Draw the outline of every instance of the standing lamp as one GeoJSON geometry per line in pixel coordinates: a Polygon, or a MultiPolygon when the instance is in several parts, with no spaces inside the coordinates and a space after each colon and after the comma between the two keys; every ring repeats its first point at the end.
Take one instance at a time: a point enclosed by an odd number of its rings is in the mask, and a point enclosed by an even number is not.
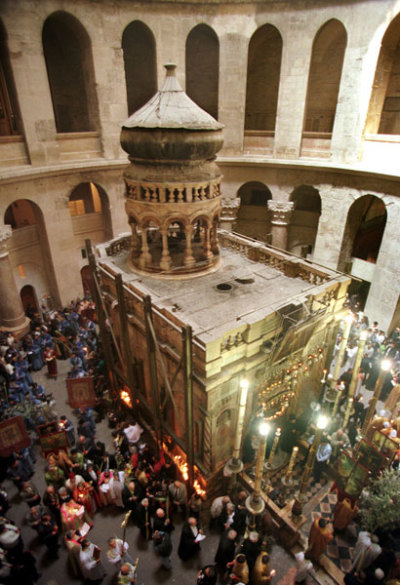
{"type": "Polygon", "coordinates": [[[258,430],[260,437],[257,452],[254,486],[253,492],[246,500],[246,507],[250,515],[249,530],[254,529],[255,523],[255,516],[260,514],[264,511],[265,503],[261,495],[261,485],[263,473],[266,446],[267,442],[267,437],[270,430],[269,424],[264,419],[259,423],[258,430]]]}
{"type": "Polygon", "coordinates": [[[242,439],[245,412],[246,408],[248,388],[248,382],[245,378],[240,381],[240,393],[238,415],[236,432],[232,457],[228,461],[225,466],[225,471],[230,475],[234,475],[236,479],[237,474],[241,472],[243,468],[243,463],[240,458],[240,451],[242,439]]]}
{"type": "Polygon", "coordinates": [[[309,480],[314,464],[318,448],[320,444],[323,432],[327,427],[329,420],[327,416],[320,414],[317,420],[317,426],[312,445],[309,451],[304,472],[301,481],[298,493],[296,494],[292,510],[292,514],[296,516],[300,516],[303,510],[303,506],[307,499],[306,492],[308,486],[309,480]]]}
{"type": "Polygon", "coordinates": [[[344,429],[347,427],[351,412],[357,387],[357,382],[362,359],[366,342],[369,334],[365,330],[360,333],[358,349],[348,393],[348,399],[343,422],[342,428],[344,429]]]}

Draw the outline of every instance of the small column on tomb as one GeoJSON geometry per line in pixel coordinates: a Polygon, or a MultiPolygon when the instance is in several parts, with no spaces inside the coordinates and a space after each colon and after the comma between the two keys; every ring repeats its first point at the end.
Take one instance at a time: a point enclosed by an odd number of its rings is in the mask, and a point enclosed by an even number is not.
{"type": "Polygon", "coordinates": [[[169,270],[171,266],[171,259],[168,246],[168,229],[163,227],[160,231],[162,240],[162,253],[161,257],[160,266],[163,270],[169,270]]]}

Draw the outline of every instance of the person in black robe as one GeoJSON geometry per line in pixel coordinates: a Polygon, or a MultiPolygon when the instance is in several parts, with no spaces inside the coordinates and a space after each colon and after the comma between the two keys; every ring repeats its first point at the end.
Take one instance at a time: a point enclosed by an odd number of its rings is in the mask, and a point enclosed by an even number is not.
{"type": "Polygon", "coordinates": [[[215,557],[215,561],[219,569],[221,574],[225,573],[227,567],[227,563],[232,561],[234,557],[237,544],[237,532],[232,529],[228,529],[221,535],[217,551],[215,557]]]}
{"type": "Polygon", "coordinates": [[[152,537],[153,528],[152,527],[152,520],[150,507],[148,498],[143,498],[138,506],[137,506],[135,515],[136,519],[136,522],[142,536],[146,540],[150,540],[152,537]]]}
{"type": "Polygon", "coordinates": [[[197,537],[201,534],[201,530],[198,526],[196,518],[190,517],[183,524],[181,536],[179,545],[178,550],[178,555],[184,562],[196,554],[200,549],[200,544],[197,540],[197,537]]]}

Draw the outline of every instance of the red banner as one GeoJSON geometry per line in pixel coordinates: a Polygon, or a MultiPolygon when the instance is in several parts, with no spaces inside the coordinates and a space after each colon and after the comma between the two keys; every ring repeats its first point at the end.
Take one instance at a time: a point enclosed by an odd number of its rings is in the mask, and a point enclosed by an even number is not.
{"type": "Polygon", "coordinates": [[[93,407],[96,402],[96,396],[94,391],[93,378],[91,377],[84,377],[80,378],[67,378],[66,382],[68,393],[68,401],[71,408],[75,409],[89,407],[93,407]]]}
{"type": "Polygon", "coordinates": [[[30,445],[31,441],[25,427],[24,421],[20,415],[19,415],[0,422],[0,456],[6,457],[12,454],[12,453],[30,445]]]}

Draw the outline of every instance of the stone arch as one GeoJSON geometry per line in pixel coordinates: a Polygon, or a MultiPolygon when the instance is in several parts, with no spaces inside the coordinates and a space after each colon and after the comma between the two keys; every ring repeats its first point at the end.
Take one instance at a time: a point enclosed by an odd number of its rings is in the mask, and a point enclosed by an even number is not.
{"type": "Polygon", "coordinates": [[[2,104],[2,114],[0,117],[0,136],[9,136],[22,134],[22,128],[21,119],[14,79],[9,56],[8,41],[7,33],[1,18],[0,21],[0,104],[2,104]]]}
{"type": "Polygon", "coordinates": [[[268,201],[272,199],[272,194],[268,187],[263,183],[258,181],[249,181],[241,186],[236,194],[240,199],[240,206],[238,212],[237,220],[234,229],[237,233],[263,241],[268,241],[268,235],[271,231],[270,216],[268,209],[268,201]]]}
{"type": "Polygon", "coordinates": [[[69,197],[68,205],[72,222],[72,226],[77,246],[84,250],[85,239],[91,239],[93,245],[104,242],[112,238],[112,232],[109,199],[104,189],[99,185],[92,182],[85,182],[77,185],[72,191],[69,197]]]}
{"type": "Polygon", "coordinates": [[[99,115],[91,43],[89,35],[81,23],[72,15],[63,11],[58,11],[50,15],[45,21],[42,31],[42,38],[43,48],[54,111],[56,127],[58,133],[71,132],[97,131],[99,127],[99,115]]]}
{"type": "Polygon", "coordinates": [[[400,73],[400,15],[399,13],[390,24],[383,37],[377,64],[370,102],[366,125],[366,133],[373,134],[400,134],[400,94],[398,81],[400,73]]]}
{"type": "Polygon", "coordinates": [[[304,132],[321,133],[326,134],[330,137],[334,124],[343,64],[347,41],[347,33],[342,23],[335,19],[331,19],[320,28],[314,39],[308,81],[307,97],[304,124],[304,132]]]}
{"type": "Polygon", "coordinates": [[[212,223],[210,217],[201,213],[193,219],[191,223],[192,225],[192,232],[191,236],[192,242],[192,252],[196,262],[200,262],[204,260],[208,260],[213,258],[212,243],[212,223]]]}
{"type": "Polygon", "coordinates": [[[290,201],[294,202],[294,210],[292,215],[289,229],[288,246],[289,251],[303,257],[310,257],[313,251],[318,230],[319,219],[321,214],[321,198],[317,189],[308,185],[302,185],[295,188],[290,197],[290,201]]]}
{"type": "MultiPolygon", "coordinates": [[[[373,266],[377,260],[385,228],[387,216],[386,206],[380,198],[374,195],[368,194],[358,198],[353,202],[348,211],[339,260],[338,269],[361,279],[366,285],[361,287],[356,285],[364,297],[360,300],[363,306],[373,275],[373,266]]],[[[348,290],[353,293],[354,287],[348,290]]]]}
{"type": "Polygon", "coordinates": [[[38,302],[41,303],[43,298],[47,298],[52,307],[56,305],[58,300],[58,294],[45,223],[42,211],[38,205],[29,199],[20,199],[12,202],[7,208],[4,215],[4,223],[12,226],[12,235],[9,245],[9,255],[17,286],[19,290],[28,285],[34,286],[37,296],[38,302]]]}
{"type": "Polygon", "coordinates": [[[145,23],[136,20],[130,23],[125,29],[122,36],[122,44],[125,72],[128,111],[128,115],[130,115],[144,105],[157,91],[157,73],[156,50],[156,44],[154,36],[151,30],[145,23]]]}
{"type": "Polygon", "coordinates": [[[36,292],[35,287],[29,284],[23,286],[20,291],[20,295],[22,304],[25,314],[28,314],[31,309],[35,313],[39,313],[40,309],[38,299],[36,292]]]}
{"type": "Polygon", "coordinates": [[[246,107],[245,116],[245,130],[274,132],[276,120],[283,44],[281,35],[277,28],[270,24],[263,24],[252,36],[249,43],[247,73],[246,107]]]}
{"type": "Polygon", "coordinates": [[[214,30],[209,26],[203,23],[194,27],[190,32],[186,40],[186,93],[202,108],[215,118],[218,118],[219,73],[219,40],[214,30]]]}

